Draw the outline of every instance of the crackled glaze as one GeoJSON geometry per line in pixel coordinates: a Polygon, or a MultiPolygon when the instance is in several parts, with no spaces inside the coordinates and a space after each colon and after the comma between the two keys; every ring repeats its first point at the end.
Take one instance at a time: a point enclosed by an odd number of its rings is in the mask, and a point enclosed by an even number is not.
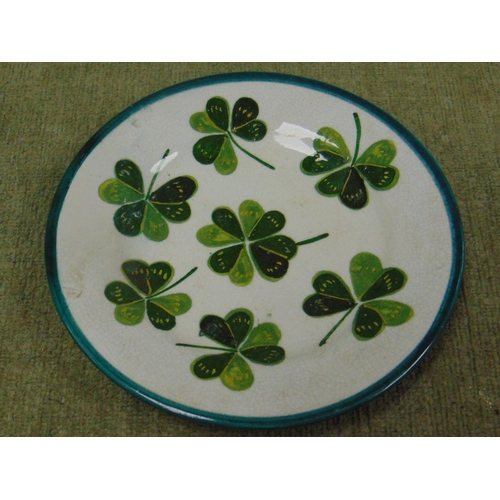
{"type": "Polygon", "coordinates": [[[49,279],[56,303],[74,338],[108,376],[135,394],[163,408],[192,417],[230,425],[277,426],[312,421],[345,411],[374,397],[406,373],[434,341],[447,318],[456,297],[463,261],[460,223],[452,195],[439,169],[428,153],[402,126],[363,100],[338,89],[311,81],[276,75],[244,74],[209,78],[168,89],[135,105],[107,125],[70,167],[53,206],[48,233],[49,279]],[[174,267],[182,277],[170,287],[174,267]],[[128,283],[118,281],[120,269],[128,283]]]}

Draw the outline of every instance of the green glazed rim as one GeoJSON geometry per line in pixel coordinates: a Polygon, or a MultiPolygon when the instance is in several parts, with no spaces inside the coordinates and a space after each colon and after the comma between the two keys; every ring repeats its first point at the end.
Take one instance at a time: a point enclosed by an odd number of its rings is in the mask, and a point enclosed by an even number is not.
{"type": "Polygon", "coordinates": [[[387,390],[402,379],[419,363],[439,337],[449,319],[458,297],[463,276],[465,253],[464,233],[457,203],[446,177],[433,157],[416,137],[397,121],[385,112],[369,102],[347,91],[331,85],[303,77],[267,72],[240,72],[203,77],[166,88],[144,98],[122,111],[101,128],[83,147],[68,167],[55,194],[48,219],[45,243],[45,255],[47,276],[52,296],[59,314],[74,340],[95,365],[114,382],[142,400],[169,412],[201,422],[240,428],[278,428],[313,423],[345,413],[367,403],[387,390]],[[308,88],[346,100],[370,113],[399,134],[427,168],[442,197],[450,225],[452,244],[452,264],[448,285],[440,308],[430,328],[422,340],[408,356],[385,376],[364,390],[339,402],[312,411],[277,417],[241,417],[203,411],[185,406],[160,396],[136,383],[112,366],[92,345],[74,319],[63,295],[57,269],[57,236],[59,216],[72,180],[87,157],[98,144],[122,122],[142,108],[164,98],[190,89],[217,84],[244,81],[284,83],[308,88]]]}

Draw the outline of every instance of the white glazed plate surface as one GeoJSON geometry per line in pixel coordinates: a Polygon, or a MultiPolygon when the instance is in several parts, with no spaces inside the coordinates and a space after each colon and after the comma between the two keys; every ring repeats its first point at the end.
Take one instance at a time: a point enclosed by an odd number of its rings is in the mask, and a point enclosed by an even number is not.
{"type": "Polygon", "coordinates": [[[49,220],[46,246],[48,277],[55,303],[72,336],[97,366],[119,385],[157,406],[191,418],[231,426],[276,427],[312,422],[345,412],[372,399],[403,377],[433,344],[448,319],[458,294],[463,264],[463,235],[455,201],[441,170],[423,146],[397,122],[370,103],[339,89],[318,82],[281,75],[249,73],[210,77],[175,86],[148,97],[119,114],[89,141],[68,169],[56,195],[49,220]]]}

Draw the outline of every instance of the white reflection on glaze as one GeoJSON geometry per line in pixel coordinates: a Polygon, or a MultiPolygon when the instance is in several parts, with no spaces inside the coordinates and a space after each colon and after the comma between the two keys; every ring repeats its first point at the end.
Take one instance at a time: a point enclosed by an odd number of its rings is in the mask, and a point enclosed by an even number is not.
{"type": "Polygon", "coordinates": [[[151,173],[155,174],[159,173],[162,169],[174,159],[178,156],[178,152],[174,152],[163,158],[156,163],[155,164],[151,169],[151,173]]]}
{"type": "Polygon", "coordinates": [[[310,156],[316,154],[316,152],[311,145],[306,144],[303,139],[309,139],[313,140],[321,137],[316,133],[298,125],[290,124],[292,123],[283,122],[279,128],[275,130],[274,138],[277,143],[289,149],[291,149],[310,156]]]}

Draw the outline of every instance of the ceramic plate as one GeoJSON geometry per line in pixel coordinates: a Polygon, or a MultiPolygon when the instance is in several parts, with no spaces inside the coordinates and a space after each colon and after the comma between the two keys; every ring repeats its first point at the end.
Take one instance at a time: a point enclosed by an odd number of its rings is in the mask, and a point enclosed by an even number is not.
{"type": "Polygon", "coordinates": [[[202,421],[234,426],[277,427],[313,422],[345,412],[371,400],[399,380],[418,362],[439,335],[457,298],[464,259],[462,230],[455,200],[440,168],[422,145],[401,124],[371,104],[343,90],[304,78],[264,73],[242,73],[203,78],[169,88],[144,99],[123,111],[92,137],[69,167],[55,196],[48,225],[46,249],[49,284],[60,315],[79,346],[108,377],[137,396],[161,408],[202,421]]]}

